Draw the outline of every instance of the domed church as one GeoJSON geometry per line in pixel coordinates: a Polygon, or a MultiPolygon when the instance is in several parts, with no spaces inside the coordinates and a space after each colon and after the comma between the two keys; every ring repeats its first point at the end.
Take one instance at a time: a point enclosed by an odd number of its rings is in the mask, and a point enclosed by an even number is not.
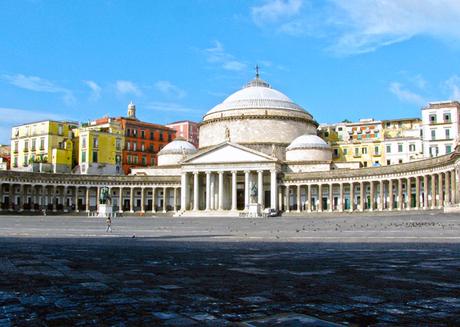
{"type": "Polygon", "coordinates": [[[277,209],[280,198],[277,188],[285,173],[321,172],[337,168],[352,168],[354,164],[346,164],[342,167],[335,167],[332,161],[331,147],[317,135],[318,124],[310,113],[281,92],[271,87],[269,83],[261,79],[257,70],[255,78],[206,113],[200,125],[198,149],[182,138],[177,138],[162,149],[158,155],[158,167],[133,169],[133,175],[170,176],[181,176],[180,214],[222,214],[226,212],[233,215],[237,212],[252,212],[255,216],[268,208],[277,209]]]}

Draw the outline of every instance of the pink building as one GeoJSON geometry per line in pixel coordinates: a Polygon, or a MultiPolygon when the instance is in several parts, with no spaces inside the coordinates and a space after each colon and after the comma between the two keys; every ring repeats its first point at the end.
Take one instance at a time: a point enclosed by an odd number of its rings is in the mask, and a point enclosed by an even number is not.
{"type": "Polygon", "coordinates": [[[181,137],[185,138],[188,142],[192,143],[196,148],[198,148],[199,138],[199,124],[195,122],[185,120],[183,121],[179,121],[168,124],[166,126],[176,131],[176,137],[181,137]]]}

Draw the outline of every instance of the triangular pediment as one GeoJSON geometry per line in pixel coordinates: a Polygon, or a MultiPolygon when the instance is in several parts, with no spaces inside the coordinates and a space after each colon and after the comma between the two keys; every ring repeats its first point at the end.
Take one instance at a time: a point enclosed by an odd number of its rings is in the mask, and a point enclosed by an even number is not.
{"type": "Polygon", "coordinates": [[[235,144],[229,143],[225,143],[210,149],[208,149],[198,153],[187,159],[182,164],[195,164],[218,163],[233,163],[256,162],[273,162],[278,160],[269,156],[265,154],[243,146],[235,144]]]}

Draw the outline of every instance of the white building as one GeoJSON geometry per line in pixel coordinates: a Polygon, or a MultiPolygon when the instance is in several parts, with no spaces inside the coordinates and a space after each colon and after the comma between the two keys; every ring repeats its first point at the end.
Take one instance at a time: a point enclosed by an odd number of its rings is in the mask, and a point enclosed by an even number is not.
{"type": "Polygon", "coordinates": [[[453,152],[459,140],[459,126],[460,104],[458,101],[444,101],[442,102],[430,102],[427,107],[422,109],[423,151],[425,157],[434,157],[447,154],[453,152]]]}
{"type": "Polygon", "coordinates": [[[416,118],[406,118],[404,119],[386,120],[382,122],[384,130],[384,137],[383,146],[385,153],[385,163],[383,164],[389,165],[405,163],[417,160],[423,159],[423,144],[421,135],[422,133],[422,123],[420,119],[416,118]]]}

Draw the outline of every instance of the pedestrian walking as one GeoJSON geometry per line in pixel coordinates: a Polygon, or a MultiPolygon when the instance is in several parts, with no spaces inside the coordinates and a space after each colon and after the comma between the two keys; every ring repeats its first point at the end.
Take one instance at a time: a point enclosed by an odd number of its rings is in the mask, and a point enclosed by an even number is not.
{"type": "Polygon", "coordinates": [[[112,232],[111,224],[112,224],[111,218],[109,215],[106,220],[107,226],[106,232],[112,232]]]}

